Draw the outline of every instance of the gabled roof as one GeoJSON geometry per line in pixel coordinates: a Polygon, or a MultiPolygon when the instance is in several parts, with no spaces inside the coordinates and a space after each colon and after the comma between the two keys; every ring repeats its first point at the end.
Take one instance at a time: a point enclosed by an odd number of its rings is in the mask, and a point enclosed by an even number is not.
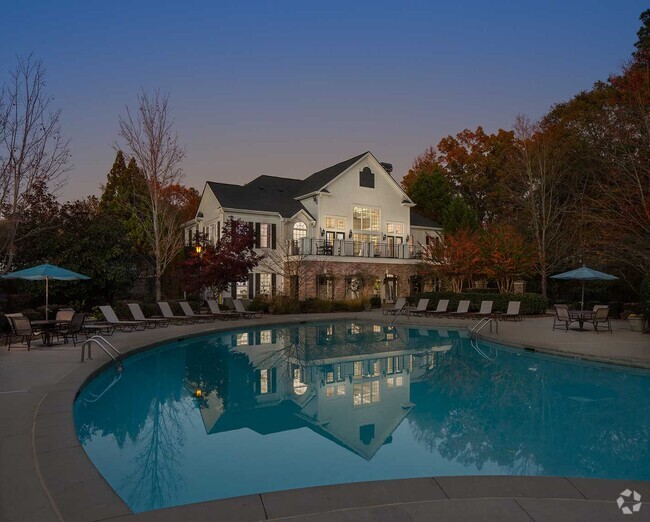
{"type": "Polygon", "coordinates": [[[309,213],[301,203],[294,198],[302,180],[262,175],[243,186],[223,183],[208,182],[208,185],[220,203],[225,208],[232,208],[256,211],[276,212],[285,218],[290,218],[301,210],[309,213]]]}
{"type": "Polygon", "coordinates": [[[410,212],[410,222],[411,226],[431,228],[436,228],[441,229],[442,227],[441,225],[417,213],[411,207],[410,212]]]}
{"type": "Polygon", "coordinates": [[[311,175],[303,181],[300,188],[300,192],[297,196],[309,194],[318,191],[350,167],[368,153],[369,151],[364,152],[364,153],[339,163],[326,168],[311,175]]]}

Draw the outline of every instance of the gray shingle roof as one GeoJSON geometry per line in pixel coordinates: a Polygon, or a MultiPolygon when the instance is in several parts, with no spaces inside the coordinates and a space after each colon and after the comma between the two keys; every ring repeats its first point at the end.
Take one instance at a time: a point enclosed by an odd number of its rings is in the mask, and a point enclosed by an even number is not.
{"type": "Polygon", "coordinates": [[[311,175],[303,181],[298,196],[308,194],[319,190],[351,166],[365,155],[368,154],[368,150],[364,153],[339,163],[317,172],[311,175]]]}
{"type": "Polygon", "coordinates": [[[410,220],[411,226],[425,227],[430,228],[442,228],[441,225],[417,213],[411,207],[410,212],[410,220]]]}

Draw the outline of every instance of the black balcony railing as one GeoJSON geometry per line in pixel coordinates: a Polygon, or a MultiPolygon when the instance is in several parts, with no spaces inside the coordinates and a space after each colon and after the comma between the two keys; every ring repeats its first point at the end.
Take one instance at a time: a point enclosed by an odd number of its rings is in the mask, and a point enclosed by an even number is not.
{"type": "Polygon", "coordinates": [[[378,243],[366,241],[342,240],[330,240],[310,238],[303,238],[298,240],[292,240],[290,243],[290,251],[291,255],[316,256],[332,256],[355,257],[382,258],[405,259],[416,259],[420,257],[421,253],[421,249],[410,244],[406,243],[378,243]]]}

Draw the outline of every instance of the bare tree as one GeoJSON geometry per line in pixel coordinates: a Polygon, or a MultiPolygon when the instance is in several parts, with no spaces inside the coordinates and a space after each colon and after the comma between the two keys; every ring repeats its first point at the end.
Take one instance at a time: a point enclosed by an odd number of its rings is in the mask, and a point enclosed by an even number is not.
{"type": "Polygon", "coordinates": [[[0,202],[4,224],[2,237],[3,271],[11,270],[16,250],[17,234],[23,213],[33,190],[36,185],[45,186],[54,193],[66,183],[65,175],[70,169],[69,141],[62,137],[60,121],[61,109],[53,109],[51,103],[53,99],[45,90],[45,70],[41,61],[32,59],[31,55],[24,59],[19,57],[16,69],[10,73],[9,81],[4,85],[0,94],[0,202]]]}
{"type": "MultiPolygon", "coordinates": [[[[265,251],[265,256],[261,261],[259,266],[269,272],[277,275],[281,277],[283,281],[283,286],[289,285],[288,296],[298,298],[302,293],[301,291],[307,282],[313,282],[317,272],[323,271],[323,266],[321,260],[322,256],[307,254],[296,241],[288,240],[283,241],[278,241],[277,248],[265,251]]],[[[285,293],[284,288],[278,293],[285,293]]]]}
{"type": "Polygon", "coordinates": [[[181,216],[167,196],[170,187],[179,183],[183,176],[180,164],[186,154],[186,148],[179,144],[178,135],[174,132],[168,95],[163,95],[157,90],[151,96],[143,90],[138,97],[138,107],[135,114],[126,106],[126,115],[119,118],[119,135],[124,141],[130,154],[136,161],[147,182],[147,190],[143,202],[149,212],[139,218],[145,239],[153,255],[156,281],[156,300],[162,298],[161,281],[163,273],[182,247],[181,216]]]}
{"type": "Polygon", "coordinates": [[[567,167],[569,151],[554,134],[552,129],[542,128],[524,116],[518,116],[514,125],[516,140],[516,152],[513,161],[513,184],[510,188],[518,205],[522,206],[528,218],[537,256],[536,269],[541,278],[542,296],[547,297],[547,277],[564,260],[574,247],[573,238],[576,228],[570,222],[576,200],[564,171],[567,167]]]}

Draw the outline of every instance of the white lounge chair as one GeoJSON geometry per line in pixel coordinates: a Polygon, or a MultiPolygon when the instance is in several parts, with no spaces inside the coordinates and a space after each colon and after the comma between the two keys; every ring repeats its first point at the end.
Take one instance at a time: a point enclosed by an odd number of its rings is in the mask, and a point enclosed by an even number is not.
{"type": "Polygon", "coordinates": [[[475,315],[475,317],[480,318],[489,317],[493,315],[492,311],[493,305],[493,301],[482,301],[481,303],[480,310],[475,315]]]}
{"type": "Polygon", "coordinates": [[[144,330],[147,326],[146,321],[123,321],[119,319],[110,305],[105,305],[103,306],[99,306],[101,312],[104,316],[106,322],[112,326],[125,332],[129,332],[135,330],[144,330]]]}
{"type": "Polygon", "coordinates": [[[458,304],[457,310],[453,312],[448,313],[448,317],[459,317],[464,318],[469,315],[469,311],[470,301],[468,300],[461,300],[458,304]]]}
{"type": "MultiPolygon", "coordinates": [[[[520,309],[521,303],[520,301],[510,301],[507,310],[505,314],[498,315],[500,320],[507,320],[511,318],[515,321],[521,321],[522,317],[520,313],[520,309]]],[[[568,314],[568,308],[567,311],[568,314]]]]}
{"type": "Polygon", "coordinates": [[[180,305],[183,312],[186,316],[195,318],[198,321],[210,321],[214,322],[217,318],[217,317],[211,314],[196,314],[193,310],[188,302],[184,301],[179,301],[179,305],[180,305]]]}
{"type": "Polygon", "coordinates": [[[176,324],[180,324],[195,323],[196,319],[192,317],[186,316],[179,316],[175,315],[171,309],[170,305],[166,302],[158,302],[158,305],[163,315],[163,317],[176,324]]]}
{"type": "Polygon", "coordinates": [[[423,298],[418,301],[418,305],[415,307],[408,307],[406,310],[406,314],[409,315],[421,316],[426,314],[427,306],[428,308],[429,298],[423,298]]]}
{"type": "Polygon", "coordinates": [[[241,300],[237,299],[234,299],[233,302],[235,309],[239,314],[245,318],[258,318],[258,319],[262,317],[262,311],[250,311],[246,310],[241,300]]]}
{"type": "Polygon", "coordinates": [[[440,299],[437,305],[436,310],[428,311],[424,314],[428,317],[433,316],[441,316],[447,314],[448,311],[449,299],[440,299]]]}
{"type": "Polygon", "coordinates": [[[221,311],[219,305],[217,301],[213,299],[206,299],[206,303],[207,303],[211,313],[216,316],[223,316],[224,319],[236,319],[240,317],[240,315],[238,312],[231,310],[227,310],[221,311]]]}
{"type": "Polygon", "coordinates": [[[169,324],[169,320],[162,317],[145,317],[138,303],[128,303],[127,305],[134,319],[138,321],[145,321],[151,328],[158,326],[163,327],[167,327],[169,324]]]}
{"type": "Polygon", "coordinates": [[[383,309],[382,312],[385,315],[398,315],[404,312],[405,307],[407,306],[407,299],[402,297],[397,299],[393,308],[383,309]]]}

